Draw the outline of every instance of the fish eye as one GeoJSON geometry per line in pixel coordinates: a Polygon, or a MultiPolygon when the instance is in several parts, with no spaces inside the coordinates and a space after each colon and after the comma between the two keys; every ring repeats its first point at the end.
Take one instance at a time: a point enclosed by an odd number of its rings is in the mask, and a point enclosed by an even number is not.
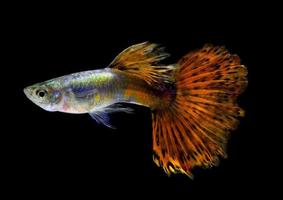
{"type": "Polygon", "coordinates": [[[47,95],[47,91],[43,89],[40,89],[36,91],[36,95],[40,97],[41,98],[42,98],[47,95]]]}

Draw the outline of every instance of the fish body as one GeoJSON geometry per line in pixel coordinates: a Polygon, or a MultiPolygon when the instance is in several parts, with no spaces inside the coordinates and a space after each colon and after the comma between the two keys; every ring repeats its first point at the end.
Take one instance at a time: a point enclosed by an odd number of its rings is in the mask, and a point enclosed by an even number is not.
{"type": "Polygon", "coordinates": [[[154,44],[146,42],[132,46],[126,49],[115,58],[109,66],[103,69],[86,71],[63,76],[24,88],[24,92],[29,99],[37,105],[46,110],[77,114],[89,113],[97,122],[113,128],[110,121],[109,113],[116,112],[133,112],[129,108],[119,105],[119,103],[129,103],[149,107],[152,112],[153,142],[153,161],[168,174],[175,173],[183,173],[191,177],[193,176],[191,171],[195,166],[206,167],[217,165],[219,156],[226,157],[226,147],[229,131],[235,129],[238,124],[238,117],[244,116],[244,112],[237,104],[236,99],[239,94],[243,92],[247,84],[247,70],[245,66],[241,65],[239,57],[231,54],[223,47],[214,47],[208,44],[201,49],[189,53],[173,65],[162,65],[158,63],[169,55],[163,49],[154,44]]]}
{"type": "MultiPolygon", "coordinates": [[[[53,79],[28,87],[24,89],[25,94],[35,103],[47,111],[58,111],[68,113],[78,114],[89,113],[109,106],[116,103],[129,103],[136,104],[152,108],[153,109],[161,105],[160,98],[164,91],[164,89],[150,87],[141,79],[129,76],[122,72],[108,68],[105,69],[93,70],[75,73],[53,79]],[[57,95],[53,104],[51,104],[48,100],[46,106],[45,102],[38,101],[37,94],[41,91],[49,91],[53,96],[57,95]],[[33,100],[33,95],[36,98],[33,100]]],[[[50,98],[47,95],[46,98],[50,98]]]]}

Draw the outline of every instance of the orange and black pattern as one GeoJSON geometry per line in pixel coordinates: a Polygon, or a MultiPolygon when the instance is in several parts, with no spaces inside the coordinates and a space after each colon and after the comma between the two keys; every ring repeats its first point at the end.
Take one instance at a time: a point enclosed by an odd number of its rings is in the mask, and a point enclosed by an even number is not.
{"type": "Polygon", "coordinates": [[[152,110],[153,142],[154,160],[157,165],[162,167],[167,174],[176,173],[183,173],[192,178],[192,169],[197,166],[202,167],[209,167],[217,164],[220,156],[226,157],[226,144],[230,131],[236,128],[238,124],[238,118],[244,115],[244,111],[237,105],[237,97],[243,92],[247,85],[247,70],[245,66],[241,65],[239,57],[231,54],[223,47],[214,47],[208,44],[199,50],[193,51],[182,58],[176,65],[164,65],[158,62],[169,56],[160,46],[145,41],[144,43],[133,45],[121,52],[107,68],[75,73],[63,76],[30,86],[24,89],[26,96],[37,105],[46,110],[80,114],[87,113],[98,122],[112,128],[108,115],[113,112],[129,112],[129,108],[122,108],[116,103],[129,103],[148,107],[152,110]]]}
{"type": "Polygon", "coordinates": [[[178,62],[179,66],[175,75],[177,92],[175,100],[167,110],[157,110],[153,112],[153,140],[154,160],[157,165],[162,167],[167,174],[176,173],[183,173],[191,177],[193,176],[191,171],[195,166],[208,167],[218,164],[219,156],[226,157],[226,145],[230,130],[236,129],[238,122],[238,117],[244,116],[244,112],[237,104],[236,100],[239,94],[243,92],[247,85],[247,69],[241,64],[238,56],[232,55],[223,47],[214,47],[211,45],[206,45],[201,49],[190,53],[185,56],[178,62]]]}

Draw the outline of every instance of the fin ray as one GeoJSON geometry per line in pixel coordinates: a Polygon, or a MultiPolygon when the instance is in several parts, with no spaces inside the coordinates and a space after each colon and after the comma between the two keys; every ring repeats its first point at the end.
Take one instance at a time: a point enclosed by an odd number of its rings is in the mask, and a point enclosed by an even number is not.
{"type": "Polygon", "coordinates": [[[95,110],[89,113],[90,115],[97,123],[102,124],[110,128],[115,129],[115,127],[110,123],[110,119],[109,114],[116,112],[124,112],[129,114],[133,113],[133,109],[128,107],[123,107],[119,104],[112,104],[112,105],[102,108],[95,110]]]}
{"type": "Polygon", "coordinates": [[[110,120],[110,119],[107,112],[101,111],[95,111],[88,114],[90,114],[90,115],[97,123],[102,124],[112,129],[115,129],[115,127],[111,125],[110,120]]]}
{"type": "Polygon", "coordinates": [[[177,93],[175,99],[167,110],[157,110],[152,113],[153,119],[153,138],[154,160],[168,175],[172,173],[183,173],[193,178],[192,169],[197,166],[202,167],[210,167],[218,164],[220,156],[226,157],[226,146],[230,131],[236,128],[239,122],[238,118],[243,116],[243,111],[237,104],[236,100],[239,94],[243,92],[247,84],[247,69],[241,64],[238,56],[232,55],[223,47],[214,47],[210,45],[205,45],[202,49],[189,53],[181,59],[175,77],[177,93]]]}
{"type": "Polygon", "coordinates": [[[172,77],[171,72],[175,70],[175,66],[169,65],[168,66],[164,65],[160,65],[159,62],[170,55],[164,52],[164,48],[160,47],[156,44],[146,42],[138,44],[129,47],[120,53],[111,63],[108,67],[114,69],[118,70],[121,72],[127,73],[129,75],[137,77],[144,80],[150,85],[157,84],[161,82],[171,82],[172,77]]]}

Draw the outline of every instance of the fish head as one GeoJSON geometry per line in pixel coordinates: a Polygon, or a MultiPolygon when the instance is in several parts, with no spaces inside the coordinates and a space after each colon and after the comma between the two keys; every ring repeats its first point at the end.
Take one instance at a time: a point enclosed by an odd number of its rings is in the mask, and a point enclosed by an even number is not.
{"type": "Polygon", "coordinates": [[[53,111],[57,111],[60,107],[62,99],[62,93],[55,81],[48,81],[46,82],[40,83],[24,88],[24,92],[27,97],[28,98],[34,103],[45,110],[53,112],[53,111]]]}

